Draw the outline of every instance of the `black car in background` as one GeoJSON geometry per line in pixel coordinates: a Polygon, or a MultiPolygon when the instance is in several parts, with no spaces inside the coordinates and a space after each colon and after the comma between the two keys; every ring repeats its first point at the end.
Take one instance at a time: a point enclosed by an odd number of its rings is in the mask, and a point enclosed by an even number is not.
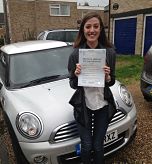
{"type": "Polygon", "coordinates": [[[146,54],[145,54],[144,58],[144,62],[142,71],[141,76],[141,81],[140,85],[141,91],[144,97],[147,101],[152,101],[152,46],[151,46],[146,54]]]}

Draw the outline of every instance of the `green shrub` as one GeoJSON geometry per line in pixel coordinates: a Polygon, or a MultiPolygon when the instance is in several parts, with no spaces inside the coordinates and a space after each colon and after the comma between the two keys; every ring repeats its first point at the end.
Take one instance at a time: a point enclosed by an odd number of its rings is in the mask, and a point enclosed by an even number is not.
{"type": "Polygon", "coordinates": [[[35,38],[35,32],[34,31],[30,31],[28,27],[27,31],[24,31],[23,34],[23,40],[35,40],[36,36],[35,38]]]}

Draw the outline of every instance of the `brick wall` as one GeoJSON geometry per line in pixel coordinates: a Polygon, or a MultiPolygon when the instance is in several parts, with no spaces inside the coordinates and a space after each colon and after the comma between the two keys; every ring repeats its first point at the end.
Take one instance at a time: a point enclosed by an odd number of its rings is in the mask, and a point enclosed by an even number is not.
{"type": "MultiPolygon", "coordinates": [[[[76,28],[77,26],[77,21],[76,23],[77,18],[76,3],[70,3],[69,2],[71,11],[72,11],[70,16],[50,16],[49,5],[53,2],[45,1],[47,2],[38,1],[34,2],[20,1],[10,1],[9,4],[10,25],[10,28],[11,42],[15,42],[25,40],[29,38],[30,37],[29,35],[34,38],[40,31],[48,29],[67,28],[76,28]]],[[[60,2],[61,5],[64,2],[60,2]]]]}
{"type": "MultiPolygon", "coordinates": [[[[85,13],[86,13],[90,11],[97,11],[95,10],[90,10],[80,9],[82,10],[77,9],[77,3],[75,2],[63,2],[43,1],[30,1],[12,0],[8,0],[8,9],[9,9],[8,13],[10,37],[11,37],[11,42],[16,42],[20,41],[33,39],[37,36],[39,32],[48,29],[71,28],[77,28],[77,20],[81,19],[84,12],[85,13]],[[52,4],[63,4],[67,3],[70,5],[70,16],[50,16],[50,12],[49,5],[52,4]]],[[[104,11],[100,10],[99,10],[98,11],[97,10],[103,19],[104,11]]]]}
{"type": "Polygon", "coordinates": [[[143,14],[139,14],[137,17],[137,22],[136,37],[136,41],[135,50],[135,54],[142,54],[142,47],[143,45],[142,46],[143,36],[143,32],[144,28],[143,30],[144,24],[144,20],[143,22],[144,18],[143,14]]]}
{"type": "Polygon", "coordinates": [[[9,15],[8,14],[9,23],[9,27],[11,39],[11,42],[14,42],[21,41],[31,33],[31,35],[34,31],[35,27],[35,16],[33,10],[34,12],[34,2],[18,1],[11,1],[7,3],[9,4],[8,5],[9,11],[8,9],[9,15]]]}
{"type": "Polygon", "coordinates": [[[139,10],[152,7],[152,0],[111,0],[111,14],[120,13],[122,13],[135,10],[139,10]],[[119,7],[117,10],[113,10],[113,6],[115,2],[116,3],[120,6],[119,7]]]}
{"type": "MultiPolygon", "coordinates": [[[[67,28],[77,28],[77,18],[78,20],[77,12],[76,7],[77,9],[77,4],[75,3],[68,3],[70,6],[70,16],[50,16],[49,5],[54,3],[52,2],[38,2],[36,8],[37,28],[37,32],[41,32],[39,31],[49,29],[67,28]]],[[[63,2],[60,2],[60,4],[63,4],[63,2]]]]}
{"type": "Polygon", "coordinates": [[[137,17],[137,22],[136,35],[135,50],[135,54],[140,54],[141,56],[143,49],[143,45],[144,39],[143,41],[144,29],[144,23],[145,15],[148,14],[152,14],[152,0],[111,0],[110,15],[111,16],[110,21],[110,41],[113,42],[114,38],[114,22],[115,18],[121,18],[119,19],[128,18],[133,16],[137,17]],[[114,4],[118,4],[118,8],[116,9],[114,8],[114,4]]]}

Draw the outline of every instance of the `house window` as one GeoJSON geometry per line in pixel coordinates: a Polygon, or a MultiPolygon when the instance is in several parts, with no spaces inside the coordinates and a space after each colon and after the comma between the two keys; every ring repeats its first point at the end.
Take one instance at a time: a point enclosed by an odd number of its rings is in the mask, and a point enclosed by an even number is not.
{"type": "Polygon", "coordinates": [[[62,5],[64,4],[51,4],[50,7],[50,15],[53,16],[70,16],[70,6],[68,5],[64,5],[66,4],[62,5]]]}

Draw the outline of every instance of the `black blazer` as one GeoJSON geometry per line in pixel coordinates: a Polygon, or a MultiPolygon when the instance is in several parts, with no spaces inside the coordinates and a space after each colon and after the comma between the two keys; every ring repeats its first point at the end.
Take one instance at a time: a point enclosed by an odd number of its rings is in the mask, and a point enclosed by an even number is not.
{"type": "MultiPolygon", "coordinates": [[[[76,120],[77,121],[83,125],[87,127],[88,120],[87,115],[87,110],[85,102],[84,91],[83,87],[78,86],[78,80],[77,76],[75,76],[74,72],[76,68],[76,64],[80,62],[78,61],[79,55],[79,48],[77,48],[76,48],[70,56],[69,58],[68,65],[69,77],[69,81],[71,88],[76,89],[76,91],[72,97],[69,102],[74,108],[74,116],[76,120]]],[[[115,81],[115,66],[116,54],[114,49],[112,48],[106,48],[106,62],[108,66],[109,66],[111,71],[110,70],[111,81],[109,82],[105,82],[104,95],[104,99],[108,101],[109,105],[109,120],[110,122],[113,116],[116,112],[116,108],[113,96],[111,91],[109,87],[110,86],[114,85],[115,81]]],[[[86,44],[84,44],[84,45],[80,47],[81,48],[86,48],[86,44]]],[[[105,48],[101,45],[99,45],[99,48],[105,48]]]]}

